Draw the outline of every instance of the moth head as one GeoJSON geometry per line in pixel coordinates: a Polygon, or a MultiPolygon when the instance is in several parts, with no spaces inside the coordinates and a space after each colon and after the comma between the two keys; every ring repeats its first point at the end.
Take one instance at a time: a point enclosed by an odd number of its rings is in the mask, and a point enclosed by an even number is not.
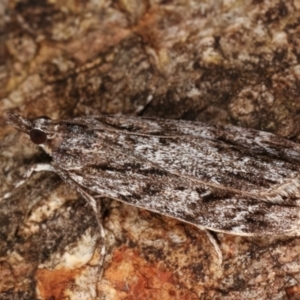
{"type": "Polygon", "coordinates": [[[49,118],[45,116],[40,117],[35,119],[28,119],[21,116],[17,114],[12,113],[8,113],[8,122],[12,125],[17,129],[21,131],[26,133],[30,138],[33,143],[38,145],[42,147],[47,153],[51,154],[53,147],[51,146],[57,145],[59,140],[60,140],[57,128],[57,124],[49,118]]]}

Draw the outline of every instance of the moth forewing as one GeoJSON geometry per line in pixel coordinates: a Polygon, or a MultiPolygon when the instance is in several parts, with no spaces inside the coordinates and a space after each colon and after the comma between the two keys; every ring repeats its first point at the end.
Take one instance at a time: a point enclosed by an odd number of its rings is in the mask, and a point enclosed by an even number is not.
{"type": "Polygon", "coordinates": [[[130,118],[111,116],[86,117],[60,121],[54,121],[44,118],[39,118],[32,121],[10,113],[9,118],[12,124],[29,135],[33,142],[43,147],[52,157],[52,166],[62,179],[75,188],[87,199],[89,193],[108,197],[184,221],[202,228],[239,235],[299,235],[299,188],[300,145],[268,133],[235,127],[211,125],[197,122],[156,119],[130,118]]]}

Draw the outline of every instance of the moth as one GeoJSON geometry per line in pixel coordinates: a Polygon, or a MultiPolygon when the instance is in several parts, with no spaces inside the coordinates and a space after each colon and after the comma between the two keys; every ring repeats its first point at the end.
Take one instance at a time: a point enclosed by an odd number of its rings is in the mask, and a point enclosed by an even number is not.
{"type": "Polygon", "coordinates": [[[96,200],[93,195],[108,197],[135,206],[175,218],[194,225],[202,229],[245,236],[277,235],[296,236],[300,235],[300,182],[299,178],[300,158],[300,145],[270,133],[230,126],[214,125],[197,122],[106,115],[82,117],[65,120],[53,120],[43,117],[30,120],[14,113],[8,113],[9,122],[17,129],[27,134],[33,143],[44,149],[52,158],[51,164],[38,164],[27,170],[26,179],[34,171],[53,171],[87,200],[96,212],[96,200]]]}

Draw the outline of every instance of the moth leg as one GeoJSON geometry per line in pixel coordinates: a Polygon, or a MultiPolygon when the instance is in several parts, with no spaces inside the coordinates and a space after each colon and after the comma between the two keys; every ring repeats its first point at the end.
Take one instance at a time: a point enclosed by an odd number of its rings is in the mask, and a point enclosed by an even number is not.
{"type": "MultiPolygon", "coordinates": [[[[153,95],[150,94],[150,96],[149,94],[146,100],[146,103],[143,105],[138,106],[135,111],[134,111],[132,115],[135,116],[137,116],[141,114],[145,109],[148,105],[148,104],[152,102],[153,98],[153,95]]],[[[154,94],[154,91],[153,92],[154,94]]]]}
{"type": "Polygon", "coordinates": [[[213,246],[217,254],[218,259],[218,263],[220,267],[221,266],[223,261],[223,258],[222,253],[218,244],[215,237],[207,230],[204,230],[209,240],[213,246]]]}
{"type": "MultiPolygon", "coordinates": [[[[103,270],[106,253],[105,240],[105,230],[103,226],[102,222],[99,217],[99,212],[97,207],[97,203],[93,196],[92,196],[86,192],[78,186],[75,186],[76,190],[78,191],[92,208],[95,214],[96,219],[100,234],[100,235],[102,242],[102,247],[100,252],[101,256],[101,258],[98,268],[99,266],[98,272],[99,278],[101,278],[103,274],[103,270]]],[[[100,211],[102,214],[102,206],[100,206],[100,211]]]]}
{"type": "MultiPolygon", "coordinates": [[[[48,164],[44,164],[40,163],[41,164],[35,164],[30,167],[24,174],[22,179],[15,184],[13,189],[15,189],[19,187],[25,183],[29,178],[32,174],[34,172],[47,171],[56,172],[52,165],[48,164]]],[[[9,192],[0,197],[0,202],[5,199],[9,198],[12,194],[12,192],[9,192]]]]}

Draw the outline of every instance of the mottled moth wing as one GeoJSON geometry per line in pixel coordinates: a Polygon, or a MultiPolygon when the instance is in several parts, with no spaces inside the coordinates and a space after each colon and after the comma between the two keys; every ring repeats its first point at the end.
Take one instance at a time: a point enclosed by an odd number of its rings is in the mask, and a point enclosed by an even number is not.
{"type": "MultiPolygon", "coordinates": [[[[63,121],[40,119],[33,120],[26,130],[19,125],[14,126],[26,132],[36,129],[46,133],[48,139],[41,145],[52,157],[52,166],[63,179],[74,187],[78,186],[91,193],[106,196],[126,203],[185,221],[201,228],[241,235],[300,235],[299,196],[299,183],[300,145],[268,133],[227,126],[220,126],[184,121],[118,117],[112,116],[79,118],[63,121]]],[[[12,116],[11,121],[16,124],[12,116]]]]}

